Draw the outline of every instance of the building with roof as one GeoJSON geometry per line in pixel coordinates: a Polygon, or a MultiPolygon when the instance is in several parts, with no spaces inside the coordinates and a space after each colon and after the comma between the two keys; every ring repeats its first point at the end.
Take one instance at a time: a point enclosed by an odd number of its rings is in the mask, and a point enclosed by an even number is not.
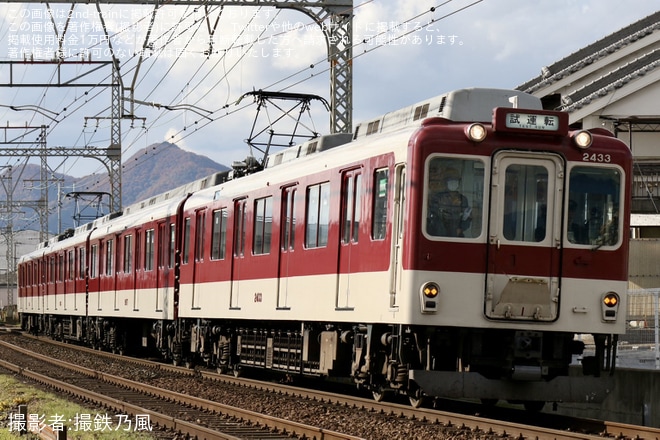
{"type": "Polygon", "coordinates": [[[586,129],[600,127],[608,129],[630,146],[635,160],[632,212],[633,237],[660,237],[660,73],[660,12],[656,12],[542,69],[540,75],[521,85],[517,89],[540,97],[546,109],[561,110],[569,113],[569,122],[573,127],[586,129]]]}

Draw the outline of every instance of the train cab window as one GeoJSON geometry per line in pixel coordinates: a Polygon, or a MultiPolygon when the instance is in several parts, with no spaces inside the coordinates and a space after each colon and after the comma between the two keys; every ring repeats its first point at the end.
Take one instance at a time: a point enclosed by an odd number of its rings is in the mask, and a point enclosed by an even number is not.
{"type": "Polygon", "coordinates": [[[313,185],[307,188],[306,211],[305,246],[309,248],[323,247],[327,246],[328,240],[330,213],[330,184],[326,182],[321,184],[313,185]]]}
{"type": "Polygon", "coordinates": [[[545,166],[532,164],[511,164],[506,169],[504,203],[503,234],[506,239],[510,241],[539,242],[544,240],[548,232],[546,227],[547,223],[547,203],[549,198],[548,189],[548,170],[545,166]]]}
{"type": "Polygon", "coordinates": [[[212,224],[211,249],[211,260],[220,260],[225,258],[227,225],[228,213],[226,208],[224,208],[213,211],[212,224]]]}
{"type": "Polygon", "coordinates": [[[372,238],[375,240],[381,240],[385,239],[387,222],[387,206],[389,187],[389,169],[381,169],[376,171],[374,177],[372,228],[372,238]]]}
{"type": "Polygon", "coordinates": [[[484,184],[484,163],[480,160],[451,157],[436,156],[431,158],[427,163],[426,174],[426,233],[433,237],[457,237],[474,238],[480,236],[482,232],[482,227],[484,184]]]}
{"type": "Polygon", "coordinates": [[[580,245],[597,246],[597,247],[618,245],[621,236],[618,216],[621,200],[621,174],[618,169],[587,166],[576,166],[571,169],[570,173],[567,205],[565,211],[565,235],[569,243],[580,245]]]}
{"type": "Polygon", "coordinates": [[[154,239],[154,229],[150,229],[145,232],[145,242],[144,259],[145,257],[144,265],[144,269],[148,271],[153,270],[154,258],[154,248],[155,244],[154,239]]]}
{"type": "Polygon", "coordinates": [[[128,235],[124,237],[123,268],[124,273],[131,273],[132,269],[133,253],[133,245],[132,247],[133,235],[128,235]]]}
{"type": "Polygon", "coordinates": [[[270,253],[272,230],[272,196],[255,200],[255,207],[253,227],[254,227],[253,242],[253,253],[256,255],[270,253]]]}

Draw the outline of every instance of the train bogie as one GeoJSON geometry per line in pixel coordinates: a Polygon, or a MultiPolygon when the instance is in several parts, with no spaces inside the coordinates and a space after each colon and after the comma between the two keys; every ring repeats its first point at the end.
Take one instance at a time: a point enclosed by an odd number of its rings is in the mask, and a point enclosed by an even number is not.
{"type": "Polygon", "coordinates": [[[602,400],[608,387],[617,335],[625,331],[627,240],[631,154],[625,145],[607,134],[569,129],[567,114],[543,110],[535,98],[515,91],[471,89],[451,93],[387,115],[357,127],[355,135],[316,139],[274,156],[265,170],[238,178],[222,173],[131,207],[52,240],[20,260],[19,306],[26,328],[112,350],[156,350],[172,363],[201,363],[230,373],[253,367],[289,375],[334,376],[351,380],[380,398],[389,391],[407,395],[415,406],[429,396],[468,397],[517,401],[602,400]],[[584,353],[583,333],[589,336],[595,355],[576,365],[573,359],[584,353]],[[524,102],[527,109],[511,107],[524,102]]]}

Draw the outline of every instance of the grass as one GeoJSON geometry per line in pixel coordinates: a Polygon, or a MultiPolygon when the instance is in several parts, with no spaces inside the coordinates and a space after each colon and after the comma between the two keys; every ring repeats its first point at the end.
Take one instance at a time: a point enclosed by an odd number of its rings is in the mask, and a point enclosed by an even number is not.
{"type": "Polygon", "coordinates": [[[123,421],[112,415],[107,415],[97,409],[89,409],[60,398],[54,394],[43,391],[30,385],[11,375],[0,373],[0,440],[31,439],[37,436],[19,436],[16,430],[16,425],[10,426],[10,418],[16,419],[19,405],[27,405],[28,420],[38,417],[46,424],[57,423],[58,419],[65,420],[68,430],[66,439],[78,439],[82,440],[93,439],[122,439],[133,440],[153,438],[149,432],[143,430],[136,432],[124,430],[129,428],[127,419],[131,421],[130,429],[135,428],[135,418],[128,416],[123,421]],[[76,416],[81,421],[80,425],[75,425],[76,416]]]}

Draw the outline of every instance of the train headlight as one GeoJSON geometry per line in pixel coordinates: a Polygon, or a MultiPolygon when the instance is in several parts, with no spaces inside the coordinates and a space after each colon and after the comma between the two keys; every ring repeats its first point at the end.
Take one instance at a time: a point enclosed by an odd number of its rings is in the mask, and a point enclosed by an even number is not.
{"type": "Polygon", "coordinates": [[[425,284],[422,289],[423,293],[426,298],[433,299],[439,294],[440,290],[439,286],[435,283],[431,282],[425,284]]]}
{"type": "Polygon", "coordinates": [[[434,282],[427,282],[421,286],[420,292],[420,296],[421,308],[422,313],[435,313],[437,310],[437,302],[440,291],[439,285],[434,282]]]}
{"type": "Polygon", "coordinates": [[[485,126],[479,123],[473,123],[467,127],[466,132],[468,139],[474,142],[482,142],[486,137],[486,130],[485,126]]]}
{"type": "Polygon", "coordinates": [[[618,294],[614,292],[608,292],[603,295],[601,305],[602,313],[602,317],[603,321],[616,321],[617,318],[620,299],[618,294]]]}
{"type": "Polygon", "coordinates": [[[590,147],[593,141],[593,137],[591,133],[587,131],[582,130],[573,134],[572,138],[574,145],[580,149],[586,149],[590,147]]]}

